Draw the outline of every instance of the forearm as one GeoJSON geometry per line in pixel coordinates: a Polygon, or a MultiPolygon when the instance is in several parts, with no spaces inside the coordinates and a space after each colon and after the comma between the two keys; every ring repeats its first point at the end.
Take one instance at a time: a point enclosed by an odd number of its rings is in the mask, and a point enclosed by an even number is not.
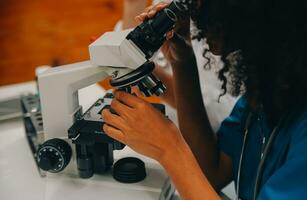
{"type": "Polygon", "coordinates": [[[219,166],[220,153],[217,147],[217,141],[214,132],[213,132],[204,106],[199,82],[197,66],[196,60],[194,54],[190,51],[190,56],[187,51],[186,58],[183,62],[172,63],[173,67],[174,87],[178,118],[180,129],[185,139],[189,145],[203,171],[217,190],[221,187],[220,181],[217,177],[219,166]]]}
{"type": "Polygon", "coordinates": [[[210,200],[219,199],[218,195],[210,184],[206,177],[204,175],[191,151],[187,145],[187,144],[177,146],[178,148],[171,150],[164,156],[160,162],[166,170],[171,178],[177,189],[180,195],[183,199],[190,200],[199,200],[208,199],[210,200]]]}

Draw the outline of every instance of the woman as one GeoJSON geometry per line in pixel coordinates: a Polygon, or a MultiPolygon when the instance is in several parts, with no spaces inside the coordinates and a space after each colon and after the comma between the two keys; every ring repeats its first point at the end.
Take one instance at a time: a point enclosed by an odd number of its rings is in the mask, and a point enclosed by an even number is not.
{"type": "MultiPolygon", "coordinates": [[[[169,88],[164,97],[167,102],[171,102],[177,107],[180,130],[176,126],[147,103],[135,96],[117,91],[111,106],[119,115],[115,115],[107,110],[102,114],[107,124],[103,128],[108,135],[126,144],[135,150],[159,161],[171,177],[183,199],[219,199],[217,192],[231,180],[235,180],[239,199],[303,199],[307,197],[307,81],[305,77],[307,73],[307,45],[306,2],[295,0],[290,2],[283,0],[203,0],[196,3],[191,15],[199,30],[197,38],[206,38],[211,52],[221,54],[224,66],[219,73],[219,77],[223,82],[221,96],[228,91],[234,95],[244,95],[237,103],[229,117],[224,120],[216,136],[212,130],[202,101],[195,57],[192,48],[176,34],[164,44],[163,51],[173,70],[173,79],[161,72],[157,72],[169,88]]],[[[154,16],[156,12],[166,6],[164,3],[146,10],[148,11],[138,16],[139,20],[154,16]]]]}
{"type": "MultiPolygon", "coordinates": [[[[207,114],[212,128],[216,133],[221,123],[230,113],[237,99],[229,94],[225,94],[218,102],[218,98],[220,94],[220,90],[221,82],[215,74],[216,74],[223,64],[220,60],[218,56],[212,56],[212,54],[203,57],[203,50],[208,47],[204,39],[198,41],[194,40],[191,41],[191,45],[194,51],[197,62],[199,76],[200,78],[199,80],[203,98],[204,104],[206,108],[207,114]],[[210,67],[204,67],[204,64],[207,63],[210,57],[210,67]]],[[[124,0],[123,3],[124,3],[122,19],[117,23],[115,27],[115,31],[135,27],[139,22],[135,20],[135,16],[141,12],[146,8],[147,2],[143,0],[124,0]]],[[[193,32],[197,31],[194,24],[192,24],[190,29],[190,22],[191,21],[188,17],[187,20],[181,21],[181,23],[176,25],[175,29],[177,33],[189,40],[190,34],[190,30],[193,34],[193,32]]],[[[167,70],[166,71],[171,73],[171,66],[168,64],[161,51],[159,51],[153,60],[156,64],[156,72],[159,74],[164,73],[159,71],[167,70]]],[[[155,5],[161,2],[171,2],[171,0],[153,0],[151,5],[155,5]]],[[[174,110],[170,109],[168,113],[169,116],[174,116],[174,110]]]]}

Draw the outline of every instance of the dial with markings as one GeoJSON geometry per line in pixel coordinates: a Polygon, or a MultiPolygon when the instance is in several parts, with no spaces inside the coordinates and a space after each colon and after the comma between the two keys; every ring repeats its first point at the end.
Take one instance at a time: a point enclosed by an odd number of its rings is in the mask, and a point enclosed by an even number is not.
{"type": "Polygon", "coordinates": [[[37,153],[37,162],[39,167],[44,170],[49,172],[56,173],[62,171],[68,164],[71,158],[72,153],[71,148],[69,144],[63,140],[55,138],[50,140],[49,140],[42,144],[38,150],[37,153]]]}

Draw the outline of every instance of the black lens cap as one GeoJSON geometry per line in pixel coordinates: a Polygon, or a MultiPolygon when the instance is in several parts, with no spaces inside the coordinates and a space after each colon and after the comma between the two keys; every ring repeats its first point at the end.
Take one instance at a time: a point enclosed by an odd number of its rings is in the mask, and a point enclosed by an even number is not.
{"type": "Polygon", "coordinates": [[[137,158],[131,157],[127,157],[122,159],[121,159],[116,162],[113,167],[113,178],[118,181],[124,183],[135,183],[141,181],[145,179],[146,175],[145,165],[143,161],[137,158]]]}

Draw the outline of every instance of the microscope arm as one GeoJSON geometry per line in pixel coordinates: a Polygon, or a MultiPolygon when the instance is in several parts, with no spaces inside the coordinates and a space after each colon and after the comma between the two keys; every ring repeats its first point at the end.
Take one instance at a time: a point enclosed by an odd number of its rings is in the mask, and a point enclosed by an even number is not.
{"type": "Polygon", "coordinates": [[[79,104],[78,97],[78,90],[98,82],[110,76],[115,73],[118,75],[126,74],[131,71],[131,69],[125,68],[101,67],[103,66],[92,65],[88,60],[84,62],[76,63],[50,69],[38,76],[39,91],[45,136],[45,140],[52,138],[62,138],[67,136],[67,131],[72,124],[76,121],[76,119],[82,115],[82,108],[79,104]]]}

